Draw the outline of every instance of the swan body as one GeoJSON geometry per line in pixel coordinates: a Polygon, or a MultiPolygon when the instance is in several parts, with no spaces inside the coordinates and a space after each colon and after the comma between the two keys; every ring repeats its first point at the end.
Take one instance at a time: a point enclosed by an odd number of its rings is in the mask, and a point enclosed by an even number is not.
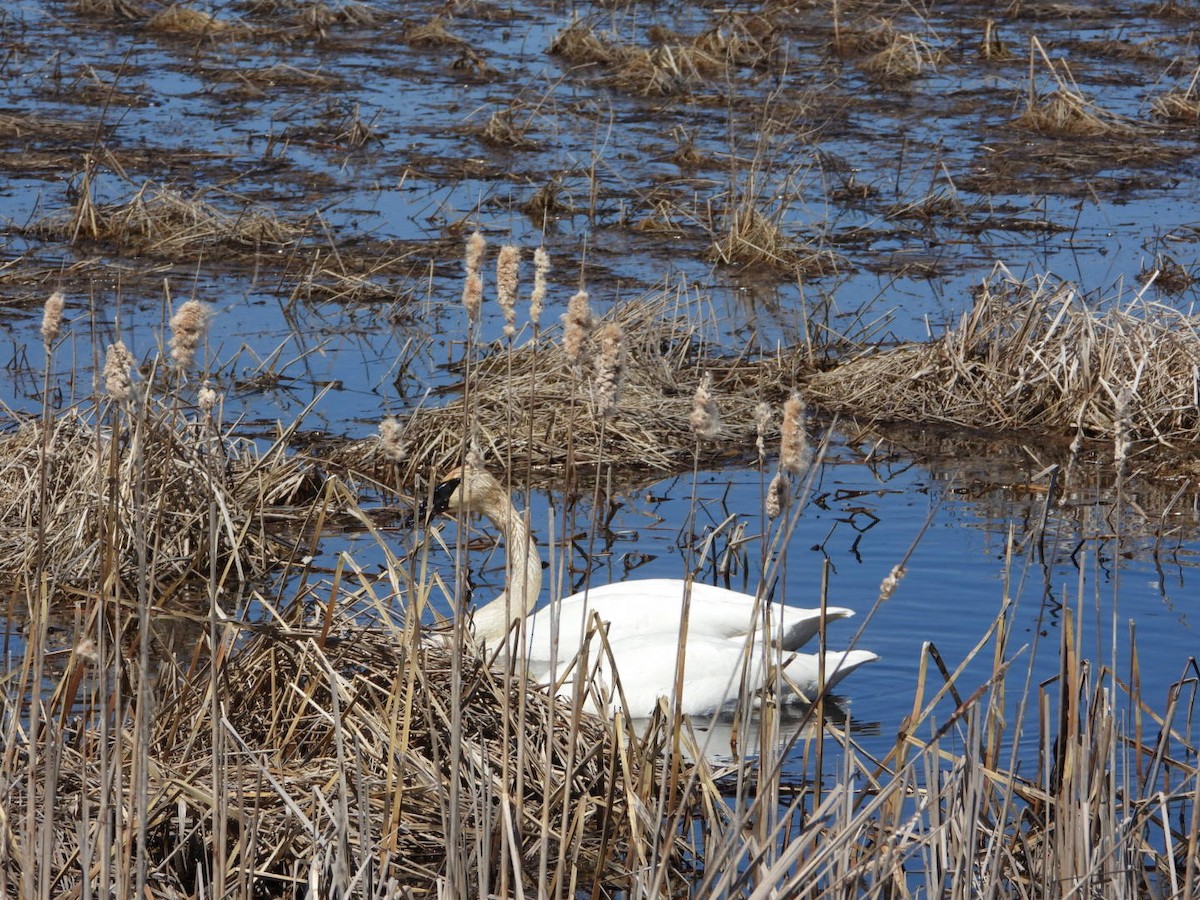
{"type": "MultiPolygon", "coordinates": [[[[548,662],[562,657],[564,645],[578,647],[590,629],[602,622],[610,645],[637,638],[646,647],[654,640],[675,642],[682,627],[685,599],[688,595],[688,640],[703,637],[742,642],[754,628],[764,629],[762,605],[751,595],[703,583],[688,583],[681,579],[655,578],[612,583],[586,589],[527,616],[524,623],[524,650],[527,660],[548,662]]],[[[767,604],[771,633],[782,650],[792,651],[806,644],[820,630],[821,610],[767,604]]],[[[832,606],[825,611],[826,622],[853,616],[853,610],[832,606]]]]}
{"type": "MultiPolygon", "coordinates": [[[[792,653],[819,632],[822,623],[854,615],[847,608],[805,609],[765,603],[748,594],[677,579],[644,579],[593,587],[534,612],[541,586],[541,558],[523,519],[504,487],[483,468],[471,464],[452,471],[433,492],[432,513],[476,512],[488,518],[507,540],[508,584],[498,597],[474,612],[471,622],[476,639],[489,648],[501,647],[535,680],[570,695],[577,680],[571,673],[579,657],[590,661],[589,707],[623,710],[634,716],[650,715],[661,697],[672,697],[677,680],[677,653],[682,643],[684,653],[681,702],[683,714],[700,715],[718,710],[771,684],[776,661],[782,665],[781,689],[812,697],[818,692],[821,666],[816,655],[792,653]],[[681,642],[685,607],[688,627],[681,642]],[[624,699],[613,691],[618,679],[624,699]]],[[[879,658],[869,651],[830,651],[825,654],[824,681],[827,688],[859,666],[879,658]]]]}
{"type": "MultiPolygon", "coordinates": [[[[801,700],[816,697],[820,690],[820,663],[818,654],[785,653],[778,659],[773,649],[723,638],[690,635],[683,643],[684,671],[681,711],[687,715],[704,715],[734,706],[745,697],[757,703],[757,693],[765,688],[778,688],[784,699],[801,700]],[[773,670],[778,661],[778,682],[773,670]]],[[[661,698],[671,700],[676,682],[679,643],[676,636],[666,640],[661,635],[642,635],[603,644],[594,638],[588,646],[584,709],[594,712],[622,710],[635,718],[651,717],[661,698]]],[[[876,654],[863,650],[825,651],[825,684],[828,690],[861,665],[879,659],[876,654]]],[[[553,685],[561,696],[571,697],[576,691],[578,659],[571,659],[537,680],[553,685]]]]}

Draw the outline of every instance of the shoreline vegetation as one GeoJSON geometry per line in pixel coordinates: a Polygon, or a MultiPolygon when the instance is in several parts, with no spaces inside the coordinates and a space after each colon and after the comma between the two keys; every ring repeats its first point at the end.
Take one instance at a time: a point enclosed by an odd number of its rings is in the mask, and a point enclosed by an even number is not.
{"type": "MultiPolygon", "coordinates": [[[[600,5],[577,17],[531,5],[228,0],[209,12],[165,0],[56,0],[0,11],[7,108],[0,116],[0,171],[8,178],[0,291],[19,319],[41,304],[41,329],[18,320],[8,370],[35,410],[0,413],[0,570],[5,622],[0,688],[0,898],[171,900],[307,898],[1067,898],[1200,896],[1200,669],[1193,655],[1162,694],[1144,690],[1136,623],[1118,621],[1103,549],[1192,543],[1200,459],[1200,315],[1182,313],[1200,283],[1183,169],[1195,161],[1200,104],[1196,3],[1179,0],[1117,8],[1063,4],[764,4],[754,15],[706,4],[600,5]],[[929,468],[984,499],[995,485],[1034,499],[1006,539],[993,619],[961,659],[926,641],[894,740],[882,752],[832,694],[799,709],[762,701],[709,722],[684,720],[669,702],[647,721],[596,718],[496,664],[469,634],[469,554],[496,547],[461,522],[452,533],[400,525],[444,470],[476,453],[515,491],[549,491],[550,581],[559,595],[617,490],[728,465],[757,470],[762,583],[783,563],[820,465],[836,441],[929,468]],[[316,399],[268,426],[232,414],[238,389],[265,394],[291,377],[284,355],[312,306],[322,328],[388,332],[360,358],[385,370],[368,387],[403,410],[366,439],[306,430],[326,387],[301,377],[316,399]],[[715,336],[716,302],[693,286],[705,267],[796,303],[789,346],[733,348],[715,336]],[[920,341],[892,342],[880,300],[897,285],[960,283],[1011,252],[1011,263],[982,274],[960,320],[920,341]],[[290,334],[267,354],[248,344],[221,362],[209,351],[209,309],[197,296],[268,303],[290,334]],[[1043,272],[1078,249],[1080,272],[1109,250],[1108,229],[1138,229],[1139,290],[1101,299],[1043,272]],[[1078,526],[1077,585],[1051,589],[1046,553],[1062,520],[1078,526]],[[858,272],[876,276],[877,296],[840,310],[832,280],[858,272]],[[353,533],[384,561],[372,567],[320,545],[332,533],[353,533]],[[419,362],[439,328],[451,357],[424,396],[419,362]],[[1183,223],[1113,216],[1112,210],[1174,198],[1183,223]],[[534,236],[548,246],[490,250],[477,227],[534,236]],[[579,284],[549,249],[579,248],[579,284]],[[1058,660],[1052,677],[1035,676],[1036,654],[1058,660]],[[669,269],[674,280],[627,300],[669,269]],[[623,256],[647,260],[632,277],[623,256]]],[[[865,647],[874,615],[906,576],[907,554],[857,610],[865,647]]],[[[689,578],[707,574],[713,544],[688,536],[689,578]]]]}
{"type": "MultiPolygon", "coordinates": [[[[777,474],[764,500],[779,549],[804,506],[804,476],[814,461],[806,404],[794,392],[778,411],[761,401],[795,386],[826,403],[860,404],[866,380],[890,385],[908,417],[946,397],[1014,398],[1013,412],[998,418],[996,401],[943,406],[933,420],[981,414],[992,428],[1037,409],[1040,429],[1072,427],[1076,438],[1062,483],[1047,478],[1046,505],[1072,480],[1110,481],[1118,505],[1144,451],[1191,439],[1196,410],[1180,411],[1172,382],[1196,335],[1190,319],[1157,308],[1089,313],[1065,286],[985,288],[960,326],[930,344],[849,355],[845,383],[834,389],[839,364],[799,374],[794,355],[725,360],[664,303],[629,303],[608,320],[592,317],[584,290],[572,299],[562,325],[500,347],[475,344],[485,247],[469,241],[464,296],[471,318],[458,397],[404,419],[385,419],[378,438],[326,459],[288,447],[299,420],[266,446],[237,438],[210,372],[196,371],[208,313],[196,300],[177,306],[164,355],[136,369],[123,344],[110,345],[92,409],[51,410],[9,429],[0,441],[1,476],[19,499],[3,532],[21,536],[5,554],[10,614],[30,623],[5,676],[1,876],[9,893],[56,897],[109,888],[119,896],[626,896],[911,896],[1192,896],[1197,888],[1196,664],[1192,660],[1166,698],[1142,697],[1135,653],[1128,672],[1082,654],[1082,593],[1062,612],[1058,677],[1030,685],[1009,632],[1013,603],[1001,597],[992,627],[953,672],[927,644],[910,713],[886,758],[866,754],[831,697],[798,714],[773,706],[725,718],[729,749],[706,752],[703,723],[684,722],[666,701],[651,721],[602,720],[486,664],[461,625],[428,643],[430,609],[467,609],[449,574],[428,568],[428,546],[413,536],[382,573],[362,571],[344,554],[331,571],[309,568],[322,530],[349,520],[388,547],[355,483],[328,473],[375,468],[381,485],[417,484],[420,470],[467,451],[507,460],[507,471],[572,482],[566,467],[614,466],[656,442],[664,471],[713,463],[721,441],[759,447],[759,464],[777,474]],[[986,682],[961,685],[958,675],[975,656],[994,661],[986,682]],[[1036,744],[1037,771],[1019,770],[1016,746],[1036,744]],[[521,447],[565,446],[566,460],[537,459],[521,447]],[[53,643],[66,609],[73,609],[67,646],[53,643]],[[1109,448],[1105,463],[1083,452],[1084,437],[1109,448]],[[1065,364],[1062,340],[1087,350],[1065,364]],[[564,427],[546,411],[572,409],[564,427]],[[798,752],[805,771],[783,773],[798,752]]],[[[495,282],[505,317],[512,320],[519,252],[508,251],[495,282]]],[[[46,303],[47,383],[62,325],[63,297],[46,303]]],[[[1008,546],[1010,579],[1032,560],[1032,543],[1008,546]]],[[[902,560],[879,592],[882,603],[904,575],[902,560]]]]}

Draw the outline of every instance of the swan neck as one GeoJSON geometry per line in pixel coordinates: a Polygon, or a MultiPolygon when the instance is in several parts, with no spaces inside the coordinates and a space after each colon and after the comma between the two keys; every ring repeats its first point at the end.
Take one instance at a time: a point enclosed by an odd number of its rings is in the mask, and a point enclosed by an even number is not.
{"type": "Polygon", "coordinates": [[[524,618],[535,608],[541,587],[542,571],[540,555],[522,515],[516,508],[503,490],[497,490],[479,509],[489,519],[505,539],[506,549],[507,587],[494,599],[476,611],[472,618],[476,637],[485,644],[494,645],[503,640],[513,623],[524,618]]]}

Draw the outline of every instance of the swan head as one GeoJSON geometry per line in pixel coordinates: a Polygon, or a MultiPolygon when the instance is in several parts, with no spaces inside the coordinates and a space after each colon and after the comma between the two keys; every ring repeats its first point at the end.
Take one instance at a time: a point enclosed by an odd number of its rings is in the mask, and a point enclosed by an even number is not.
{"type": "Polygon", "coordinates": [[[488,514],[505,507],[510,501],[501,484],[483,468],[470,465],[463,465],[453,469],[444,476],[434,489],[425,509],[427,520],[439,514],[476,513],[488,514]]]}

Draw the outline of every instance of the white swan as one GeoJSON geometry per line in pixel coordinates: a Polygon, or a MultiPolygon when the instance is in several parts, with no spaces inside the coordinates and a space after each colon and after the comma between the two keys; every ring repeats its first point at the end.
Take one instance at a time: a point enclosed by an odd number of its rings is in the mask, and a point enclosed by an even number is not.
{"type": "MultiPolygon", "coordinates": [[[[679,649],[684,653],[680,708],[686,715],[702,715],[734,703],[742,692],[756,693],[769,683],[771,663],[782,663],[781,688],[811,697],[817,694],[822,677],[829,688],[859,666],[879,658],[873,653],[861,650],[825,652],[823,667],[818,655],[792,653],[820,631],[822,611],[767,603],[766,610],[753,596],[705,584],[691,583],[685,636],[680,639],[689,584],[681,579],[649,579],[615,583],[588,589],[534,612],[542,582],[541,558],[522,517],[504,487],[482,467],[468,465],[452,470],[433,492],[431,513],[480,513],[489,519],[505,538],[509,560],[508,586],[499,596],[473,613],[472,626],[476,640],[493,649],[509,639],[508,652],[518,658],[528,677],[569,694],[577,681],[578,658],[588,661],[588,705],[596,709],[623,709],[635,717],[651,715],[660,698],[674,695],[679,649]],[[604,638],[596,634],[598,623],[604,626],[604,638]],[[522,634],[519,644],[509,635],[522,634]],[[512,627],[524,618],[521,629],[512,627]]],[[[830,606],[824,612],[826,622],[854,615],[851,609],[830,606]]]]}

